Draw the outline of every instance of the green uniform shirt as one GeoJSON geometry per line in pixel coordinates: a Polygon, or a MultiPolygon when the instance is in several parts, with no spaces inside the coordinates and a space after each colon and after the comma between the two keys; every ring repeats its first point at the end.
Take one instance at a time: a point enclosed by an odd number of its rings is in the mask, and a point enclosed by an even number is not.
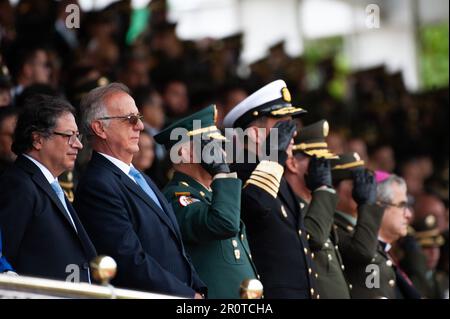
{"type": "Polygon", "coordinates": [[[240,298],[240,285],[243,280],[257,278],[256,270],[252,261],[245,231],[245,227],[240,218],[241,191],[242,183],[238,178],[218,178],[213,181],[210,190],[186,174],[176,172],[168,185],[164,188],[163,192],[168,200],[172,205],[178,221],[186,248],[200,277],[208,285],[208,298],[240,298]]]}
{"type": "Polygon", "coordinates": [[[316,267],[318,276],[316,280],[321,298],[326,299],[350,299],[350,288],[344,275],[344,267],[342,259],[338,249],[338,238],[333,224],[334,220],[333,217],[337,201],[337,195],[324,190],[319,190],[312,193],[312,200],[310,204],[299,197],[300,206],[305,212],[305,224],[311,249],[314,254],[314,260],[316,267]]]}

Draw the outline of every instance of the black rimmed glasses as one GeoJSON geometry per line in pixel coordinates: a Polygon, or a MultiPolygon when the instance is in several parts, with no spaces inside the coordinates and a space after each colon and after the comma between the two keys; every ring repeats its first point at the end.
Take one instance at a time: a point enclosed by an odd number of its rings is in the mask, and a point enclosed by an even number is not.
{"type": "Polygon", "coordinates": [[[131,115],[120,116],[116,116],[102,117],[97,119],[97,120],[101,120],[120,119],[126,121],[133,126],[137,124],[139,120],[143,121],[143,115],[139,114],[129,114],[131,115]]]}
{"type": "Polygon", "coordinates": [[[68,133],[62,132],[57,132],[55,131],[51,133],[57,135],[61,136],[69,138],[68,139],[68,144],[72,147],[76,140],[77,140],[81,143],[82,138],[82,134],[80,134],[77,132],[68,133]]]}

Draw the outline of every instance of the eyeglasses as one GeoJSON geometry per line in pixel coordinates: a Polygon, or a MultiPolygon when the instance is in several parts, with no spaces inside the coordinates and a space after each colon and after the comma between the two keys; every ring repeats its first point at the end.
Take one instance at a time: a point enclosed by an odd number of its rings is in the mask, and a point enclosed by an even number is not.
{"type": "Polygon", "coordinates": [[[385,206],[389,206],[398,208],[403,210],[404,211],[411,208],[411,205],[407,202],[401,202],[397,204],[386,202],[380,202],[378,203],[385,206]]]}
{"type": "Polygon", "coordinates": [[[82,134],[81,134],[74,132],[72,134],[60,132],[58,132],[55,131],[51,133],[57,135],[61,136],[69,138],[68,139],[68,144],[72,147],[76,140],[77,140],[81,142],[82,138],[82,134]]]}
{"type": "Polygon", "coordinates": [[[140,119],[142,121],[144,117],[140,114],[129,114],[131,115],[121,116],[114,116],[98,118],[97,120],[104,120],[117,119],[121,119],[125,121],[128,121],[129,124],[133,125],[133,126],[137,124],[140,119]]]}

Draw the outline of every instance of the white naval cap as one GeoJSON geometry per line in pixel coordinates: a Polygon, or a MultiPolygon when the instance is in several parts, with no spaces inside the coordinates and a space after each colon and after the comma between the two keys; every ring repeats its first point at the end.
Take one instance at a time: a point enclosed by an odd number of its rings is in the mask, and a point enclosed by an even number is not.
{"type": "Polygon", "coordinates": [[[292,116],[297,116],[306,112],[304,109],[292,106],[290,93],[285,82],[280,79],[270,83],[261,88],[249,96],[233,108],[224,118],[223,125],[225,128],[230,127],[236,128],[237,127],[245,128],[250,123],[256,119],[263,116],[280,117],[289,115],[292,116]]]}

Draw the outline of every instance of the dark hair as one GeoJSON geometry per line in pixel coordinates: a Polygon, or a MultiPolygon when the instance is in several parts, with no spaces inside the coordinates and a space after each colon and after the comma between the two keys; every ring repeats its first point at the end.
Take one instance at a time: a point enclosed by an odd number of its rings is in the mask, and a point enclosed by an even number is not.
{"type": "Polygon", "coordinates": [[[32,135],[33,132],[37,132],[41,134],[45,137],[49,137],[56,124],[57,119],[65,113],[75,114],[75,110],[73,106],[65,100],[61,98],[47,95],[39,94],[40,95],[35,95],[25,101],[25,104],[19,115],[14,134],[14,140],[11,149],[17,155],[22,154],[32,149],[33,140],[32,135]]]}

